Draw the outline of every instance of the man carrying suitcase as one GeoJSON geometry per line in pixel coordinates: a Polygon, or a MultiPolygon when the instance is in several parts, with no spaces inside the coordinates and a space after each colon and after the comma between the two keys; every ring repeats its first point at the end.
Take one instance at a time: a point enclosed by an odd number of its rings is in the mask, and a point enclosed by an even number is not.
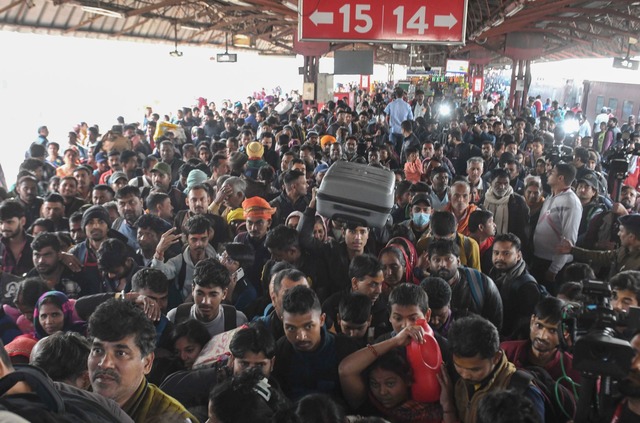
{"type": "Polygon", "coordinates": [[[326,263],[331,263],[329,270],[329,295],[341,291],[348,292],[351,288],[351,282],[349,276],[349,264],[354,257],[365,253],[372,253],[366,249],[370,231],[368,227],[354,224],[348,224],[342,229],[343,240],[339,242],[332,240],[327,243],[313,238],[313,227],[315,223],[316,207],[316,190],[314,187],[310,202],[299,222],[298,227],[301,247],[316,256],[320,255],[326,263]]]}

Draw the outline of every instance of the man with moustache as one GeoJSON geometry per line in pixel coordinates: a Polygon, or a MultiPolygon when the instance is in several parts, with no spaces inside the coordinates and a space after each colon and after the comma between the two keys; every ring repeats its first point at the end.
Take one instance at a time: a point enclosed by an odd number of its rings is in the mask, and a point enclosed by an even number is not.
{"type": "Polygon", "coordinates": [[[62,263],[61,254],[62,250],[60,242],[56,234],[45,232],[38,235],[31,244],[33,263],[35,267],[27,275],[27,277],[39,276],[50,288],[64,293],[68,298],[75,299],[82,293],[79,284],[74,281],[75,276],[71,270],[62,263]]]}
{"type": "Polygon", "coordinates": [[[489,274],[498,288],[504,306],[502,336],[509,338],[522,328],[526,326],[536,304],[540,298],[540,292],[537,282],[529,273],[522,255],[522,246],[519,238],[511,233],[495,236],[492,249],[492,256],[493,268],[489,274]]]}
{"type": "Polygon", "coordinates": [[[89,321],[89,332],[93,338],[88,363],[89,374],[93,391],[98,394],[113,400],[137,423],[160,421],[191,422],[198,421],[178,401],[167,395],[154,385],[147,382],[145,377],[151,370],[155,356],[156,329],[141,309],[131,302],[113,299],[101,304],[92,315],[89,321]]]}
{"type": "MultiPolygon", "coordinates": [[[[508,360],[518,368],[530,366],[537,366],[545,369],[554,380],[561,378],[565,373],[575,382],[580,383],[580,372],[573,369],[572,365],[573,357],[569,352],[560,350],[560,337],[566,335],[561,332],[562,317],[564,302],[554,297],[547,297],[537,302],[530,320],[530,334],[528,340],[504,341],[501,346],[508,360]]],[[[567,381],[562,381],[564,385],[571,389],[567,381]]]]}
{"type": "Polygon", "coordinates": [[[137,231],[134,223],[144,214],[142,199],[140,197],[140,190],[136,187],[128,185],[117,191],[116,198],[118,210],[121,217],[115,220],[111,227],[126,236],[128,245],[135,250],[140,248],[137,239],[137,231]]]}
{"type": "Polygon", "coordinates": [[[456,316],[462,317],[472,313],[477,314],[491,321],[498,330],[502,327],[503,317],[503,306],[499,291],[492,279],[475,269],[460,265],[460,248],[454,241],[446,239],[438,239],[430,243],[428,247],[429,267],[430,276],[440,277],[450,284],[452,291],[452,298],[450,306],[456,316]]]}
{"type": "Polygon", "coordinates": [[[26,216],[25,208],[18,200],[6,200],[0,204],[0,257],[2,257],[2,262],[0,268],[4,272],[20,276],[27,272],[33,268],[33,264],[31,260],[31,243],[34,239],[25,232],[26,216]]]}
{"type": "MultiPolygon", "coordinates": [[[[263,267],[270,258],[271,254],[265,244],[266,239],[266,235],[272,223],[272,217],[276,210],[264,199],[256,196],[246,199],[242,202],[243,214],[246,222],[247,232],[241,233],[235,237],[234,242],[239,242],[251,246],[255,252],[255,258],[254,263],[250,268],[244,269],[247,275],[248,280],[256,281],[260,281],[263,267]]],[[[262,293],[262,288],[259,284],[256,287],[258,293],[262,293]]]]}
{"type": "Polygon", "coordinates": [[[190,218],[196,215],[202,215],[209,219],[211,223],[213,232],[212,233],[213,238],[210,239],[210,243],[215,247],[222,243],[227,242],[231,240],[229,229],[225,218],[215,213],[209,212],[208,207],[211,202],[210,188],[204,183],[200,183],[192,186],[186,190],[187,194],[186,203],[188,209],[179,211],[176,215],[174,221],[174,226],[179,229],[180,234],[187,234],[187,223],[190,218]]]}

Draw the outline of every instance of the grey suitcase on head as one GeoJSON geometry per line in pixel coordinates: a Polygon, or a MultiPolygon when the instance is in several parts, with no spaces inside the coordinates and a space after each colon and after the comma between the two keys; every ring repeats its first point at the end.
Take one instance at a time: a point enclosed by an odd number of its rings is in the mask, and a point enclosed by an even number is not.
{"type": "Polygon", "coordinates": [[[394,203],[395,175],[391,171],[352,162],[338,161],[331,165],[324,177],[317,193],[317,210],[319,214],[325,217],[365,226],[381,228],[386,223],[394,203]]]}

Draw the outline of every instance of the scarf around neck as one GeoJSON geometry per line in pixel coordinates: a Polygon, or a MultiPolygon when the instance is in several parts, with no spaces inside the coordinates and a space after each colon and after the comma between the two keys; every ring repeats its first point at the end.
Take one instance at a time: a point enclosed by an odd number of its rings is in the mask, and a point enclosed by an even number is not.
{"type": "Polygon", "coordinates": [[[509,186],[504,196],[500,198],[496,197],[493,190],[492,186],[486,191],[484,205],[487,210],[493,213],[494,217],[494,222],[496,225],[496,235],[500,235],[508,232],[509,221],[508,204],[510,197],[513,193],[513,188],[509,186]]]}

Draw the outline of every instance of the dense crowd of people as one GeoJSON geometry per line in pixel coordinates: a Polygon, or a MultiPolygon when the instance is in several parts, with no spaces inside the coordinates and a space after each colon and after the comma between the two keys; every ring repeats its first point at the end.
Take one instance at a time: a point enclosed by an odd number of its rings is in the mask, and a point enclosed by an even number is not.
{"type": "Polygon", "coordinates": [[[331,101],[318,110],[292,98],[248,98],[246,102],[215,104],[198,98],[198,104],[161,117],[149,107],[141,123],[127,123],[121,116],[108,131],[82,123],[73,128],[64,142],[50,141],[47,126],[40,127],[15,179],[0,191],[1,315],[0,386],[4,388],[0,408],[34,421],[237,422],[566,422],[575,419],[586,380],[610,375],[594,374],[572,355],[581,346],[568,322],[590,304],[593,279],[608,282],[613,331],[626,347],[625,378],[614,381],[609,407],[598,408],[602,421],[624,423],[640,420],[640,331],[623,320],[640,304],[640,222],[635,144],[640,142],[640,128],[632,115],[622,129],[605,108],[591,126],[580,110],[561,109],[557,103],[534,98],[517,115],[500,96],[488,95],[468,104],[426,94],[419,86],[410,99],[401,88],[356,93],[356,105],[331,101]],[[383,228],[317,214],[318,189],[336,161],[385,170],[395,176],[394,203],[383,228]],[[427,357],[442,357],[439,367],[419,367],[411,356],[416,347],[427,357]],[[431,380],[429,401],[418,395],[424,378],[431,380]],[[615,160],[629,163],[628,173],[613,169],[615,160]]]}

